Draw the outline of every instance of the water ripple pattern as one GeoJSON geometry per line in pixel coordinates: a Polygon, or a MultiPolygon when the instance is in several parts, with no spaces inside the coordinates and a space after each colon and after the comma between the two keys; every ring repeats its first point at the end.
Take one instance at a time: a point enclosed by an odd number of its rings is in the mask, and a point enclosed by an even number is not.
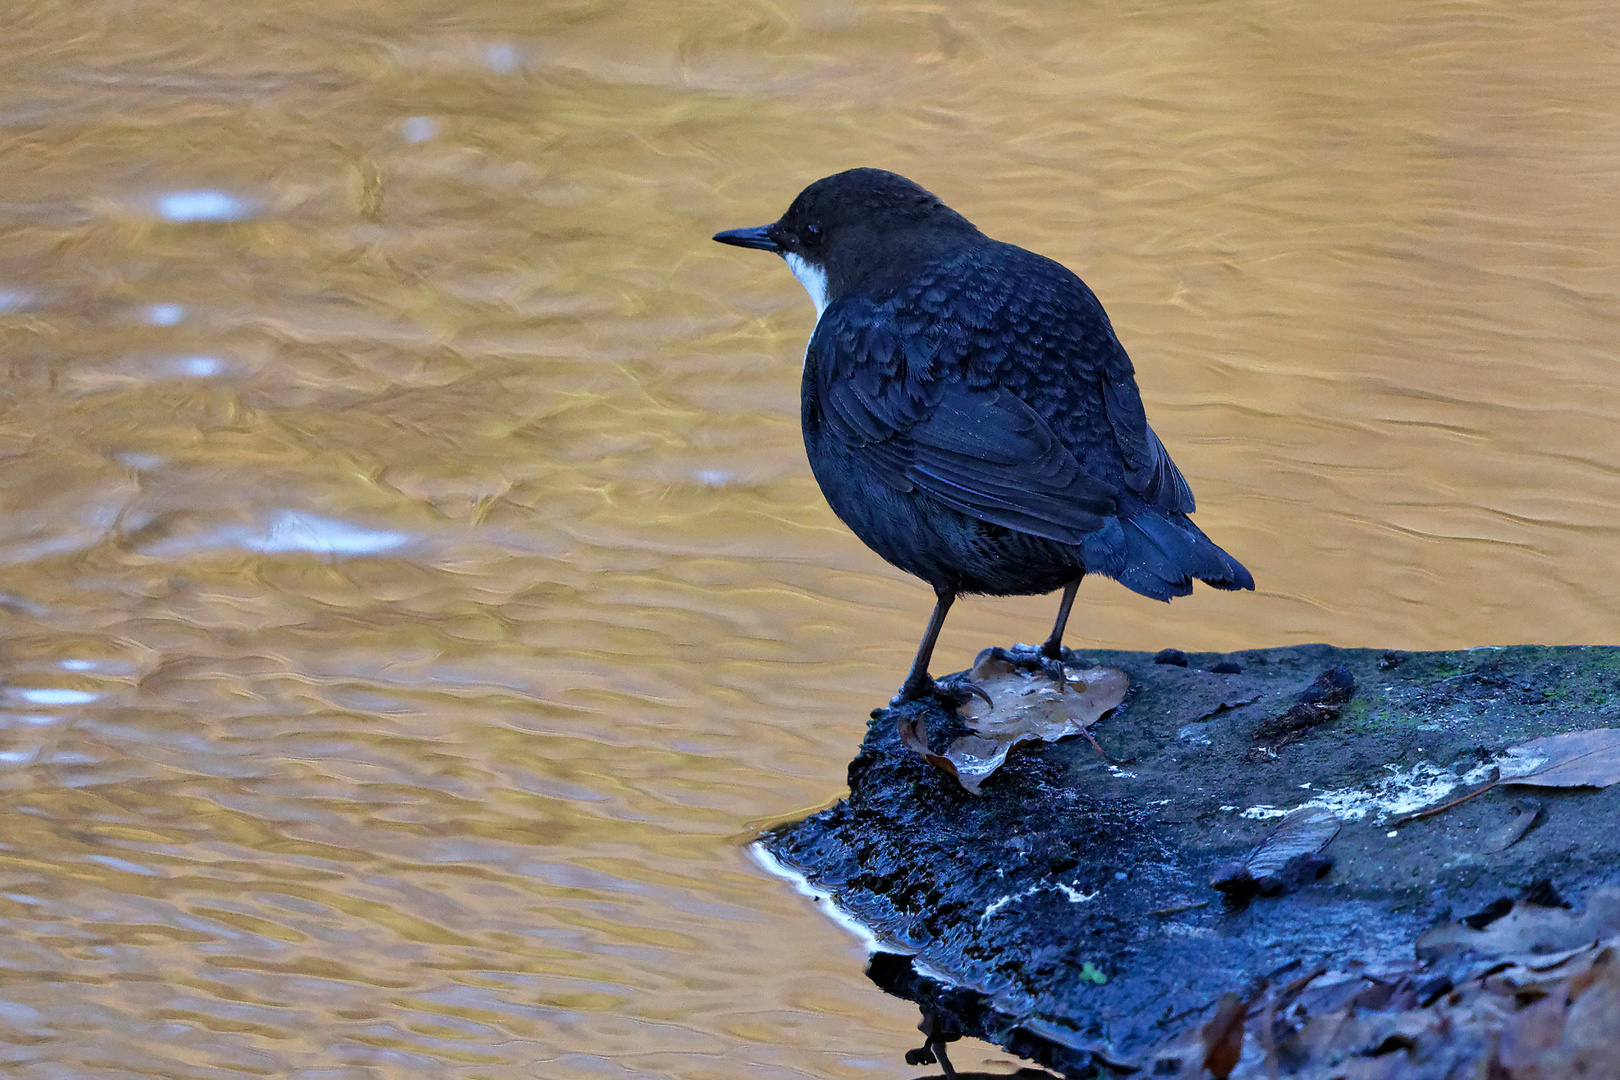
{"type": "MultiPolygon", "coordinates": [[[[0,1069],[17,1078],[904,1078],[917,1015],[864,983],[859,944],[747,857],[759,826],[836,798],[869,709],[895,688],[931,603],[925,588],[882,565],[831,517],[806,469],[798,429],[799,360],[814,313],[785,269],[710,244],[715,229],[770,221],[808,180],[857,163],[892,167],[930,186],[993,234],[1064,260],[1100,293],[1137,364],[1150,415],[1200,496],[1200,523],[1256,573],[1257,595],[1199,594],[1166,607],[1088,580],[1070,629],[1075,645],[1217,649],[1307,641],[1403,648],[1620,639],[1619,141],[1620,13],[1600,2],[1337,6],[1021,3],[355,1],[223,4],[43,0],[13,6],[0,47],[0,496],[0,1069]]],[[[1039,638],[1052,600],[965,601],[951,617],[937,666],[962,667],[982,644],[1039,638]]]]}

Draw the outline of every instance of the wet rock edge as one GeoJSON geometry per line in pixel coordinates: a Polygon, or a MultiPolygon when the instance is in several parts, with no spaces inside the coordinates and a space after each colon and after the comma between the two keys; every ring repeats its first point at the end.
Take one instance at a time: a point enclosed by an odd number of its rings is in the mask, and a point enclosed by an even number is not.
{"type": "MultiPolygon", "coordinates": [[[[1620,868],[1620,830],[1612,829],[1620,788],[1537,793],[1547,808],[1534,827],[1503,851],[1474,850],[1511,810],[1513,792],[1496,793],[1389,835],[1396,808],[1488,763],[1506,748],[1539,736],[1615,723],[1620,713],[1620,648],[1523,646],[1411,654],[1313,645],[1225,654],[1189,654],[1187,667],[1159,663],[1148,653],[1079,651],[1074,663],[1121,666],[1133,680],[1130,697],[1094,730],[1111,755],[1133,763],[1111,768],[1078,740],[1022,754],[975,799],[897,744],[894,711],[878,710],[849,772],[851,796],[825,811],[771,830],[762,844],[887,944],[870,969],[879,985],[936,1013],[940,1021],[1070,1075],[1090,1075],[1101,1065],[1123,1065],[1209,1012],[1221,996],[1310,966],[1407,979],[1417,968],[1412,944],[1426,928],[1475,913],[1544,879],[1576,903],[1620,868]],[[1335,865],[1319,883],[1234,909],[1208,888],[1212,870],[1250,850],[1267,829],[1266,817],[1321,795],[1362,791],[1389,795],[1347,825],[1327,851],[1335,865]],[[1264,737],[1324,672],[1341,665],[1353,673],[1357,691],[1336,716],[1278,745],[1264,737]],[[1390,787],[1391,776],[1414,778],[1404,794],[1390,787]]],[[[956,724],[935,706],[920,708],[936,738],[948,738],[956,724]]]]}

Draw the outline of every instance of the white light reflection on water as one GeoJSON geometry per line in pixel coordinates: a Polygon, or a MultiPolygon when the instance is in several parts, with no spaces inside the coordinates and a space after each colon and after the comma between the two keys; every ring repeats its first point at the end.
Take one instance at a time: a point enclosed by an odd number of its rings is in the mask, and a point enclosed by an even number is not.
{"type": "Polygon", "coordinates": [[[131,470],[142,472],[148,472],[161,468],[165,463],[165,459],[159,456],[128,451],[114,452],[113,459],[131,470]]]}
{"type": "Polygon", "coordinates": [[[181,377],[210,378],[224,374],[228,369],[227,362],[215,356],[196,355],[176,359],[160,364],[159,371],[165,374],[181,377]]]}
{"type": "Polygon", "coordinates": [[[32,292],[25,290],[0,287],[0,314],[25,312],[35,307],[36,299],[32,292]]]}
{"type": "Polygon", "coordinates": [[[278,512],[272,519],[266,532],[240,537],[239,544],[247,549],[269,553],[306,552],[330,555],[368,555],[384,553],[405,546],[411,538],[405,533],[370,529],[350,523],[293,510],[278,512]]]}
{"type": "Polygon", "coordinates": [[[156,557],[168,557],[211,549],[232,548],[269,554],[308,553],[331,557],[381,555],[405,547],[413,539],[406,533],[368,528],[353,523],[296,510],[279,510],[271,513],[264,522],[254,525],[228,525],[190,535],[170,537],[151,545],[147,552],[156,557]]]}
{"type": "Polygon", "coordinates": [[[509,43],[494,43],[485,46],[482,52],[483,65],[492,73],[503,75],[513,74],[519,70],[522,64],[522,57],[518,50],[509,43]]]}
{"type": "Polygon", "coordinates": [[[35,687],[12,687],[10,692],[23,700],[35,705],[63,705],[86,704],[97,700],[100,695],[96,693],[67,688],[35,687]]]}
{"type": "Polygon", "coordinates": [[[401,134],[406,141],[413,143],[421,143],[432,139],[439,133],[439,123],[434,119],[427,116],[413,116],[404,121],[401,126],[401,134]]]}
{"type": "Polygon", "coordinates": [[[257,208],[253,203],[221,190],[199,189],[169,192],[156,197],[155,204],[156,212],[167,221],[178,223],[232,222],[246,220],[254,215],[257,208]]]}
{"type": "Polygon", "coordinates": [[[186,310],[182,305],[171,303],[161,303],[148,306],[143,312],[145,321],[154,326],[173,326],[179,324],[186,316],[186,310]]]}

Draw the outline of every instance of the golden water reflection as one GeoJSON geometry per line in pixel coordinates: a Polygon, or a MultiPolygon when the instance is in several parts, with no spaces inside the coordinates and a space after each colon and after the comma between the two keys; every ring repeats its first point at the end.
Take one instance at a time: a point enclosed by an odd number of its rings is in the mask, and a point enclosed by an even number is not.
{"type": "MultiPolygon", "coordinates": [[[[869,709],[898,683],[930,605],[926,590],[881,565],[829,516],[804,464],[796,426],[798,362],[812,310],[779,265],[707,242],[714,229],[769,221],[809,179],[860,163],[894,168],[930,186],[992,233],[1063,259],[1097,288],[1137,363],[1150,414],[1200,496],[1200,524],[1255,571],[1258,595],[1201,594],[1168,607],[1089,581],[1073,626],[1075,644],[1221,649],[1316,640],[1402,648],[1619,639],[1619,202],[1620,15],[1602,3],[1073,5],[394,2],[135,5],[55,0],[16,6],[0,49],[0,267],[3,721],[0,725],[0,1061],[15,1076],[900,1077],[916,1014],[865,985],[855,944],[747,860],[740,843],[761,824],[835,798],[869,709]]],[[[961,666],[980,645],[1039,636],[1052,600],[961,604],[941,643],[941,667],[961,666]]]]}

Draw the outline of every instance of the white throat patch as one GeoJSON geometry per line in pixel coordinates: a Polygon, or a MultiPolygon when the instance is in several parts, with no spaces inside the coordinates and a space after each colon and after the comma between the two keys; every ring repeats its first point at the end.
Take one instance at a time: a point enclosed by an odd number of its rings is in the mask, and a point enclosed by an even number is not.
{"type": "Polygon", "coordinates": [[[811,264],[799,255],[792,253],[784,253],[783,257],[790,270],[806,290],[815,307],[818,322],[827,305],[827,277],[824,269],[811,264]]]}

